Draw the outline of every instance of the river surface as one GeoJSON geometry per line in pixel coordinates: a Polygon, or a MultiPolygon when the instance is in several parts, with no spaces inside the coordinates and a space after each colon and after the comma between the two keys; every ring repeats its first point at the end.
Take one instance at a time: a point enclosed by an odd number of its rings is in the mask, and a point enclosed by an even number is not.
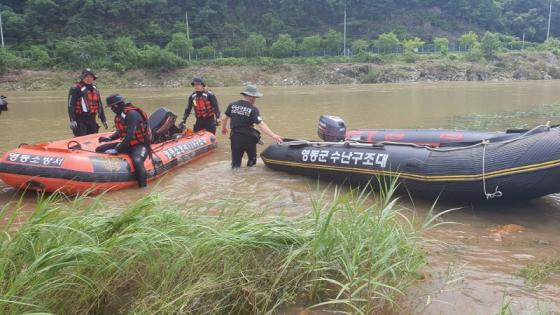
{"type": "MultiPolygon", "coordinates": [[[[445,220],[458,223],[437,228],[426,236],[444,242],[444,246],[430,245],[429,264],[426,269],[427,276],[420,289],[414,290],[402,304],[404,313],[433,314],[495,314],[508,301],[514,314],[560,313],[560,277],[556,274],[538,286],[528,284],[518,274],[521,268],[543,259],[560,259],[560,196],[552,195],[534,200],[504,205],[464,207],[445,216],[445,220]],[[498,238],[489,230],[507,224],[516,224],[524,229],[498,238]]],[[[453,128],[495,130],[532,126],[550,121],[560,124],[560,81],[519,82],[474,82],[300,87],[263,87],[265,96],[257,101],[263,118],[275,132],[285,137],[315,139],[318,120],[321,114],[339,115],[350,128],[453,128]]],[[[310,211],[310,196],[322,189],[332,189],[314,180],[269,171],[260,161],[256,168],[232,172],[230,168],[229,139],[218,135],[219,147],[216,153],[173,172],[144,190],[133,189],[110,193],[103,197],[110,202],[121,205],[132,202],[153,191],[189,204],[231,198],[249,199],[251,207],[266,209],[286,215],[296,215],[310,211]]],[[[66,105],[66,91],[9,92],[10,109],[0,116],[0,153],[22,144],[70,137],[66,105]]],[[[129,101],[151,113],[160,106],[166,106],[182,116],[188,89],[140,89],[102,90],[104,97],[116,91],[128,97],[129,101]]],[[[223,111],[228,103],[238,99],[241,88],[215,88],[223,111]]],[[[0,182],[0,206],[21,197],[16,191],[0,182]]],[[[403,201],[403,206],[414,209],[419,216],[425,215],[432,204],[428,201],[411,202],[403,201]]],[[[29,194],[22,199],[31,208],[36,196],[29,194]]],[[[438,204],[437,209],[441,211],[456,205],[438,204]]]]}

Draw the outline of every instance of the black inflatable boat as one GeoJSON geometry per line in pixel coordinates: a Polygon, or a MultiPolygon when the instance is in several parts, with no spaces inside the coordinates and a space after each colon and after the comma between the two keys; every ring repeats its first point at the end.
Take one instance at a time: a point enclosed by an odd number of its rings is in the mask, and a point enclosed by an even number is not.
{"type": "MultiPolygon", "coordinates": [[[[317,141],[295,140],[269,146],[261,155],[266,165],[272,169],[317,178],[355,184],[374,183],[396,177],[402,189],[406,189],[415,197],[432,198],[438,196],[449,199],[474,201],[491,199],[498,200],[531,199],[560,191],[560,129],[556,127],[539,126],[529,130],[520,130],[493,133],[452,131],[463,135],[459,140],[439,136],[450,132],[443,130],[408,130],[397,133],[406,133],[410,142],[388,141],[362,141],[347,137],[345,128],[340,127],[337,134],[326,135],[324,125],[320,124],[319,131],[320,135],[328,140],[345,140],[339,141],[317,141]],[[439,141],[436,147],[425,143],[434,144],[439,141]]],[[[332,119],[327,124],[333,125],[332,119]]]]}

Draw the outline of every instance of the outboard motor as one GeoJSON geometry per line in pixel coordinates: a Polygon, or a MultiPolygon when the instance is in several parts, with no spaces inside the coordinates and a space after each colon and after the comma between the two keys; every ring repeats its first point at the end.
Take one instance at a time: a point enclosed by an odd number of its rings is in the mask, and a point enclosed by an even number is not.
{"type": "Polygon", "coordinates": [[[153,139],[152,143],[159,143],[168,140],[174,133],[178,132],[178,128],[174,125],[177,117],[172,111],[164,107],[162,107],[157,110],[150,116],[148,120],[152,133],[153,139]]]}
{"type": "Polygon", "coordinates": [[[340,117],[327,115],[322,115],[319,120],[318,133],[319,138],[325,141],[332,142],[337,142],[344,141],[346,137],[346,126],[344,121],[340,117]]]}

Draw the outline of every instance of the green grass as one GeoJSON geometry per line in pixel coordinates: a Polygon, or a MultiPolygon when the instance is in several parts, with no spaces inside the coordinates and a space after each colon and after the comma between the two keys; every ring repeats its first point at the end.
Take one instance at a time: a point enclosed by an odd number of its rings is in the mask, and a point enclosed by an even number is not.
{"type": "MultiPolygon", "coordinates": [[[[361,314],[391,309],[398,310],[397,302],[409,287],[416,284],[419,269],[425,264],[420,233],[434,224],[438,217],[432,217],[423,222],[414,222],[407,219],[392,197],[394,186],[390,184],[383,194],[374,199],[364,191],[336,192],[333,200],[325,201],[325,194],[313,200],[313,210],[308,214],[293,218],[264,215],[266,211],[246,210],[246,203],[233,200],[224,200],[204,205],[180,206],[157,195],[148,196],[125,209],[115,209],[104,203],[101,198],[80,198],[70,201],[56,195],[41,199],[26,222],[16,227],[8,217],[0,238],[0,314],[40,313],[75,314],[170,314],[213,313],[260,314],[273,312],[289,304],[361,314]]],[[[4,207],[2,215],[12,217],[18,205],[4,207]]]]}
{"type": "Polygon", "coordinates": [[[529,284],[534,285],[538,285],[542,284],[548,280],[551,276],[560,274],[560,259],[545,259],[528,265],[520,270],[518,274],[522,277],[526,279],[529,284]]]}

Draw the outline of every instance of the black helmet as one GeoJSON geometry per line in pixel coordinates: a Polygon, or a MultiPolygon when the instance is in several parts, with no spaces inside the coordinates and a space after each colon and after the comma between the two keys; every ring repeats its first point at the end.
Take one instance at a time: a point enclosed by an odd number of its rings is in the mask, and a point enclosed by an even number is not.
{"type": "Polygon", "coordinates": [[[80,76],[80,80],[82,80],[84,79],[86,75],[92,75],[95,81],[97,78],[93,71],[89,68],[84,68],[86,69],[83,69],[80,76]]]}
{"type": "Polygon", "coordinates": [[[106,98],[106,102],[108,107],[111,107],[119,105],[124,105],[126,101],[126,98],[121,95],[117,93],[116,94],[112,94],[106,98]]]}
{"type": "Polygon", "coordinates": [[[206,86],[205,80],[203,78],[199,77],[194,77],[191,82],[191,86],[194,86],[196,84],[201,84],[202,86],[206,86]]]}

